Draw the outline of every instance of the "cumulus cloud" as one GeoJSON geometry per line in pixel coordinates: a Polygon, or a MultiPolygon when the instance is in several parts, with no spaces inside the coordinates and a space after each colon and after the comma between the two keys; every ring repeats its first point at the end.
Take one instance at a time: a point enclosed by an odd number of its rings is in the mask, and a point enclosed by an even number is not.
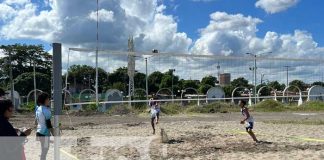
{"type": "MultiPolygon", "coordinates": [[[[98,10],[98,18],[99,22],[113,22],[114,20],[114,12],[112,11],[108,11],[104,9],[100,9],[102,10],[98,10]]],[[[93,11],[89,14],[88,18],[94,21],[97,21],[97,11],[93,11]]]]}
{"type": "MultiPolygon", "coordinates": [[[[178,32],[178,24],[175,17],[164,13],[166,6],[158,0],[100,0],[99,49],[122,50],[127,50],[127,40],[130,35],[134,37],[136,51],[149,51],[153,49],[157,49],[162,52],[185,53],[204,55],[237,56],[245,56],[247,52],[256,53],[273,52],[262,56],[271,57],[322,58],[324,48],[318,46],[309,32],[301,30],[296,30],[291,33],[279,33],[272,31],[266,32],[264,36],[257,36],[258,26],[262,21],[261,19],[241,14],[230,14],[223,12],[215,12],[210,15],[210,22],[206,27],[199,29],[200,36],[194,42],[183,32],[178,32]]],[[[25,3],[20,3],[14,4],[0,3],[0,13],[7,13],[3,10],[14,10],[9,14],[1,14],[0,19],[5,22],[0,29],[1,38],[14,39],[38,39],[49,43],[54,42],[63,42],[63,63],[66,67],[68,47],[95,48],[96,44],[96,3],[92,1],[71,0],[67,1],[55,0],[45,1],[49,9],[40,11],[37,5],[29,1],[25,3]]],[[[250,80],[254,79],[253,74],[248,67],[253,65],[253,60],[236,60],[197,58],[185,58],[163,57],[157,56],[149,59],[149,72],[158,71],[166,71],[170,68],[175,68],[177,74],[186,79],[198,79],[208,75],[216,76],[218,72],[216,69],[219,61],[221,67],[220,72],[231,72],[233,78],[243,76],[250,80]]],[[[308,77],[319,77],[320,72],[316,68],[316,64],[307,62],[269,61],[258,61],[258,73],[267,74],[269,80],[283,79],[285,72],[283,66],[288,65],[292,66],[291,75],[308,75],[308,77]]],[[[127,66],[127,56],[108,56],[100,52],[99,65],[110,72],[119,67],[127,66]]],[[[94,65],[94,58],[93,53],[71,52],[70,64],[83,64],[94,65]]],[[[145,72],[145,66],[142,58],[137,58],[136,70],[145,72]]]]}
{"type": "MultiPolygon", "coordinates": [[[[296,30],[292,33],[282,34],[271,31],[266,32],[265,37],[259,37],[255,34],[258,32],[257,25],[263,22],[262,20],[249,16],[245,16],[241,14],[230,14],[223,12],[216,12],[210,15],[210,23],[204,28],[200,29],[200,37],[195,41],[193,46],[190,51],[193,54],[211,55],[232,56],[239,56],[244,57],[246,52],[258,54],[267,53],[259,56],[267,58],[289,58],[310,59],[323,58],[322,53],[323,55],[324,48],[318,46],[309,32],[300,30],[296,30]]],[[[272,76],[272,80],[284,80],[285,72],[283,66],[287,65],[291,66],[291,75],[308,75],[308,82],[322,76],[313,73],[310,68],[312,68],[313,71],[317,69],[319,64],[309,61],[290,61],[284,60],[280,61],[268,60],[260,60],[258,63],[258,72],[272,76]]],[[[222,72],[228,72],[233,73],[234,77],[241,76],[253,78],[249,67],[253,66],[253,59],[249,60],[219,60],[225,70],[222,72]]],[[[202,62],[201,70],[209,71],[209,68],[216,68],[216,60],[205,60],[202,62]]]]}
{"type": "Polygon", "coordinates": [[[256,7],[264,9],[266,12],[272,14],[284,11],[291,7],[296,5],[299,1],[300,0],[258,0],[255,4],[256,7]]]}

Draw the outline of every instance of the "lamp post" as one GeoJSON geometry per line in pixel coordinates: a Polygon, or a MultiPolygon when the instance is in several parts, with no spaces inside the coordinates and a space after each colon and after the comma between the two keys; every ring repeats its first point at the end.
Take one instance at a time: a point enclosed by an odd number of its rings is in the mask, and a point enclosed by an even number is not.
{"type": "MultiPolygon", "coordinates": [[[[145,61],[146,71],[146,100],[150,99],[148,97],[148,58],[150,58],[154,56],[155,55],[153,55],[149,57],[145,57],[145,61]]],[[[153,49],[152,52],[153,53],[157,53],[160,52],[156,49],[153,49]]],[[[149,102],[146,103],[149,105],[149,102]]]]}
{"type": "Polygon", "coordinates": [[[174,103],[174,89],[173,91],[174,87],[174,80],[173,82],[174,78],[173,72],[175,72],[175,69],[169,69],[170,73],[171,71],[172,81],[172,86],[171,87],[172,93],[171,97],[172,95],[172,103],[174,103]]]}
{"type": "MultiPolygon", "coordinates": [[[[257,58],[257,54],[250,53],[245,53],[254,57],[254,67],[252,68],[253,69],[249,68],[254,71],[254,93],[253,91],[254,97],[254,104],[256,104],[256,99],[257,101],[256,94],[256,83],[257,77],[256,76],[257,74],[256,69],[257,71],[257,66],[256,62],[257,58]]],[[[258,54],[259,55],[264,54],[266,53],[260,53],[262,54],[258,54]]],[[[271,52],[265,52],[268,53],[273,53],[271,52]]]]}
{"type": "Polygon", "coordinates": [[[13,102],[14,108],[15,109],[17,109],[15,104],[16,104],[14,100],[14,87],[13,78],[12,63],[11,54],[11,50],[9,50],[9,66],[10,74],[9,72],[10,82],[10,89],[11,101],[13,102]]]}
{"type": "Polygon", "coordinates": [[[290,66],[284,66],[286,69],[286,87],[290,86],[289,85],[289,79],[288,78],[289,74],[289,70],[290,66]]]}
{"type": "Polygon", "coordinates": [[[253,93],[254,97],[254,104],[256,104],[256,68],[257,70],[256,63],[256,56],[258,55],[251,53],[247,53],[245,54],[252,55],[254,58],[254,67],[249,69],[253,71],[254,71],[254,89],[253,93]]]}

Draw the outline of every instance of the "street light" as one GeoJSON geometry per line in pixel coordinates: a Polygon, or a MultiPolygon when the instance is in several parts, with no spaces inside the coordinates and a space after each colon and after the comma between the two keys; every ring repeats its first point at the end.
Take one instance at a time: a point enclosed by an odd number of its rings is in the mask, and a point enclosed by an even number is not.
{"type": "Polygon", "coordinates": [[[256,104],[256,78],[257,80],[256,76],[257,72],[256,74],[257,67],[256,64],[257,56],[262,54],[271,53],[273,52],[265,52],[267,53],[263,53],[256,55],[258,54],[248,53],[245,54],[250,55],[254,57],[254,67],[253,68],[249,67],[251,68],[249,69],[254,71],[254,94],[253,92],[254,96],[254,104],[256,104]]]}
{"type": "Polygon", "coordinates": [[[172,89],[172,103],[174,103],[174,94],[173,87],[174,89],[173,82],[174,84],[173,79],[174,79],[173,72],[175,72],[175,69],[169,69],[170,73],[171,71],[172,81],[172,87],[171,85],[172,89]]]}
{"type": "MultiPolygon", "coordinates": [[[[150,58],[154,56],[155,55],[153,55],[149,57],[145,57],[146,72],[146,100],[148,100],[148,61],[147,63],[148,59],[149,58],[150,58]]],[[[158,53],[160,52],[156,49],[154,49],[153,48],[152,53],[158,53]]],[[[149,102],[146,103],[149,104],[149,102]]]]}

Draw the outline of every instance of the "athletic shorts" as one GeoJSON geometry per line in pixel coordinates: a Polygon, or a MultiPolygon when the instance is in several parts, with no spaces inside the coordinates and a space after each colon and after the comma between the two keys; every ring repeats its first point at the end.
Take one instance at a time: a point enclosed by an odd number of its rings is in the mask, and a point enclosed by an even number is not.
{"type": "Polygon", "coordinates": [[[251,130],[253,129],[254,123],[252,122],[247,122],[246,131],[251,130]]]}

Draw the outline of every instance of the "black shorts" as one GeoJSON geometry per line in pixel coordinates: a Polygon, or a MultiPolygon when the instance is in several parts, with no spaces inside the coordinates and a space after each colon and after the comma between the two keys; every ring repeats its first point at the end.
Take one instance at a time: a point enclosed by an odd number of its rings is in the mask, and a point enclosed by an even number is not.
{"type": "Polygon", "coordinates": [[[254,123],[252,122],[248,122],[248,126],[246,127],[246,131],[252,130],[253,129],[254,123]]]}

